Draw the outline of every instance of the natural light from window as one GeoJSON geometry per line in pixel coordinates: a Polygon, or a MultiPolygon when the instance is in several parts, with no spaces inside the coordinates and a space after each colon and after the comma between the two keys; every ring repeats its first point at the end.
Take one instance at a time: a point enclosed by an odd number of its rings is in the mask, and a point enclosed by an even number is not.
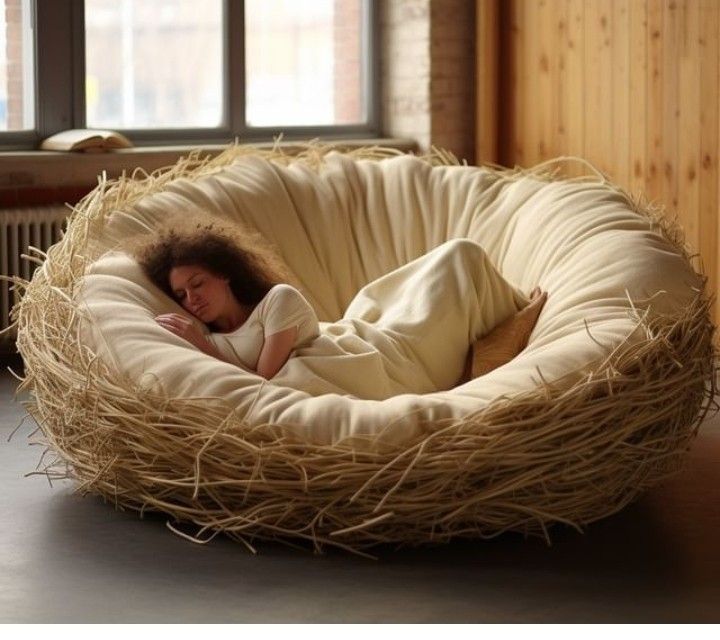
{"type": "MultiPolygon", "coordinates": [[[[223,24],[224,0],[84,0],[85,36],[85,127],[116,129],[196,129],[229,126],[224,107],[229,99],[224,56],[227,25],[223,24]]],[[[245,0],[244,31],[245,126],[254,127],[332,126],[364,124],[367,120],[364,33],[366,0],[245,0]]],[[[0,131],[34,130],[34,38],[29,11],[34,0],[0,0],[0,131]]],[[[237,114],[237,104],[229,107],[237,114]]]]}
{"type": "Polygon", "coordinates": [[[0,131],[16,131],[32,129],[34,125],[34,114],[33,41],[30,17],[30,0],[0,0],[0,131]]]}
{"type": "Polygon", "coordinates": [[[245,0],[246,62],[246,121],[249,126],[335,125],[360,123],[366,119],[363,106],[361,30],[362,26],[362,0],[245,0]]]}
{"type": "Polygon", "coordinates": [[[88,127],[119,129],[152,128],[196,128],[221,126],[223,94],[223,53],[222,0],[85,0],[86,54],[86,121],[88,127]]]}

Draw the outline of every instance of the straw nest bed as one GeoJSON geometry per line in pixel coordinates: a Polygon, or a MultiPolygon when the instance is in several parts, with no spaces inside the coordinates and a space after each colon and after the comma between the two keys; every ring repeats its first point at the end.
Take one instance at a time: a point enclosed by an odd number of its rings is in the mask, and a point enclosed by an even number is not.
{"type": "MultiPolygon", "coordinates": [[[[169,513],[168,528],[187,539],[203,544],[221,532],[257,553],[252,540],[273,540],[289,545],[310,540],[316,554],[329,545],[372,558],[364,549],[380,543],[416,546],[462,537],[489,538],[510,530],[545,538],[550,545],[549,526],[559,522],[583,531],[583,525],[617,512],[647,489],[677,471],[703,419],[714,402],[716,387],[716,354],[705,286],[680,316],[649,318],[638,309],[633,312],[646,337],[641,342],[620,345],[584,380],[570,384],[563,378],[527,393],[501,398],[462,420],[436,422],[429,434],[396,450],[360,452],[340,443],[329,447],[285,441],[273,424],[249,427],[232,411],[202,399],[154,396],[110,369],[79,338],[79,319],[72,299],[77,281],[99,253],[91,241],[115,211],[159,190],[177,178],[198,178],[244,154],[255,154],[279,163],[302,162],[316,170],[332,147],[312,140],[291,156],[276,144],[270,151],[235,144],[213,159],[195,151],[172,166],[148,174],[140,170],[112,181],[101,175],[98,186],[73,207],[64,237],[46,253],[26,257],[40,264],[31,281],[12,278],[22,297],[11,314],[18,331],[17,346],[26,368],[17,391],[31,391],[25,407],[38,424],[46,448],[34,473],[75,480],[75,492],[99,494],[118,508],[169,513]],[[180,522],[196,527],[194,536],[178,530],[180,522]],[[40,469],[48,452],[55,457],[40,469]]],[[[632,209],[652,219],[663,236],[690,262],[681,226],[663,216],[662,208],[619,190],[632,209]]],[[[530,169],[489,167],[499,175],[517,177],[529,175],[547,181],[564,179],[546,163],[530,169]]],[[[397,150],[374,147],[346,152],[355,158],[378,159],[400,154],[397,150]]],[[[433,165],[461,164],[451,153],[436,148],[420,158],[433,165]]],[[[566,179],[605,183],[617,190],[600,174],[566,179]]]]}

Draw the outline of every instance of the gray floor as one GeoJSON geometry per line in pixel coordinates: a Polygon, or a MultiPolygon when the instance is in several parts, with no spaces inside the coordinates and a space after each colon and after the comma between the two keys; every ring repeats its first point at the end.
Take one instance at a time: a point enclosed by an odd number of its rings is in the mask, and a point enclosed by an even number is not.
{"type": "Polygon", "coordinates": [[[3,365],[0,375],[0,471],[2,479],[0,498],[0,622],[195,622],[199,623],[294,622],[616,622],[720,622],[720,544],[720,416],[706,422],[690,453],[685,470],[617,515],[590,525],[583,536],[572,529],[554,529],[553,545],[511,534],[489,541],[464,541],[423,549],[374,548],[378,562],[330,549],[325,555],[314,555],[269,542],[255,543],[260,553],[253,557],[243,546],[219,535],[205,547],[183,540],[165,528],[165,519],[118,511],[98,498],[73,494],[69,481],[54,482],[52,488],[44,475],[23,476],[36,468],[44,447],[28,445],[28,436],[37,426],[29,419],[8,439],[25,412],[12,398],[15,382],[3,365]]]}

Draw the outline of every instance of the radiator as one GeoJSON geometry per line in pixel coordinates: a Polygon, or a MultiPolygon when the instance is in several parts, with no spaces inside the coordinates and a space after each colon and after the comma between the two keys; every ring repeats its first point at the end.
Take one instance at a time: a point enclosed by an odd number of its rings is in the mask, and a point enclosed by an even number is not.
{"type": "MultiPolygon", "coordinates": [[[[0,275],[9,276],[18,276],[29,281],[38,263],[22,258],[21,254],[38,256],[29,250],[30,245],[45,252],[50,246],[61,239],[65,221],[70,212],[66,205],[47,206],[0,209],[0,275]]],[[[10,326],[10,311],[22,293],[14,289],[12,283],[0,279],[0,331],[10,326]]],[[[14,351],[15,329],[0,334],[0,351],[6,352],[14,351]]]]}

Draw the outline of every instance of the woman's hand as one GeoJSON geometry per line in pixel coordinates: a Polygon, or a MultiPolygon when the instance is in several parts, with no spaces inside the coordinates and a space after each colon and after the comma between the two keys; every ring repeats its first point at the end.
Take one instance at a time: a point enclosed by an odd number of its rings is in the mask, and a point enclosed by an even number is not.
{"type": "Polygon", "coordinates": [[[201,330],[193,321],[177,313],[160,314],[155,317],[156,322],[161,326],[189,342],[205,353],[208,345],[208,342],[201,330]]]}

